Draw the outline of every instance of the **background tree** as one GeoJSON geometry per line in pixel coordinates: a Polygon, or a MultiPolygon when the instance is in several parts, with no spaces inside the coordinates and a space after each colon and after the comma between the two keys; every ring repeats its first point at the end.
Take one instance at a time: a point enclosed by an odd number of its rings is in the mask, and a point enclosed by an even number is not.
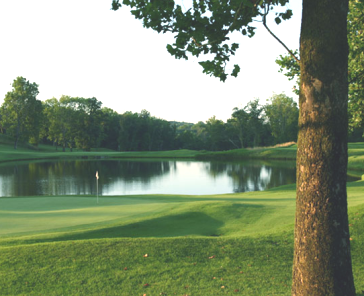
{"type": "Polygon", "coordinates": [[[59,117],[61,128],[61,133],[59,138],[59,142],[62,146],[63,153],[67,147],[72,151],[75,144],[77,135],[82,131],[83,125],[82,127],[83,118],[79,115],[82,115],[80,111],[78,111],[76,106],[75,101],[72,97],[68,96],[63,96],[59,99],[60,105],[60,117],[59,117]]]}
{"type": "Polygon", "coordinates": [[[97,148],[101,140],[102,131],[101,120],[102,115],[101,108],[102,103],[95,98],[86,98],[74,97],[68,99],[68,105],[76,115],[74,118],[75,120],[72,125],[72,133],[74,136],[75,143],[77,148],[82,149],[88,151],[93,147],[97,148]]]}
{"type": "Polygon", "coordinates": [[[264,106],[265,114],[269,122],[271,129],[272,134],[275,140],[275,144],[289,142],[293,141],[297,141],[298,125],[298,118],[299,112],[296,101],[294,102],[293,98],[289,97],[284,94],[274,94],[268,101],[268,103],[264,106]]]}
{"type": "Polygon", "coordinates": [[[200,150],[206,149],[204,150],[209,150],[209,148],[207,142],[207,137],[208,137],[206,129],[206,123],[199,121],[198,123],[193,125],[191,129],[192,132],[194,132],[198,140],[198,144],[197,144],[200,148],[200,150]]]}
{"type": "Polygon", "coordinates": [[[80,149],[89,150],[93,147],[98,148],[102,139],[102,126],[101,122],[102,116],[101,107],[102,103],[95,98],[87,98],[89,99],[66,96],[62,96],[58,101],[55,99],[47,100],[45,104],[48,126],[48,137],[62,145],[64,152],[67,146],[71,149],[75,146],[80,149]]]}
{"type": "Polygon", "coordinates": [[[118,139],[120,131],[120,115],[116,112],[113,110],[109,108],[104,107],[101,109],[102,115],[101,123],[102,127],[102,134],[100,146],[102,147],[111,149],[119,151],[120,149],[118,139]]]}
{"type": "Polygon", "coordinates": [[[230,147],[226,134],[225,125],[223,121],[219,120],[214,116],[210,118],[206,121],[206,123],[205,128],[208,136],[207,137],[207,144],[209,148],[209,150],[215,151],[222,150],[226,150],[230,147]]]}
{"type": "Polygon", "coordinates": [[[205,125],[202,121],[198,124],[188,123],[183,123],[179,125],[176,123],[172,123],[177,126],[176,133],[176,148],[180,149],[184,149],[201,150],[206,149],[205,140],[204,134],[206,133],[204,127],[205,125]],[[199,124],[204,126],[200,128],[199,124]]]}
{"type": "Polygon", "coordinates": [[[7,93],[1,108],[2,122],[3,125],[6,129],[7,133],[13,135],[15,139],[14,145],[14,149],[17,149],[19,139],[29,140],[30,135],[36,138],[38,137],[36,134],[40,129],[38,122],[33,118],[41,108],[41,106],[36,98],[39,92],[37,83],[31,83],[23,77],[17,77],[12,83],[13,90],[7,93]]]}
{"type": "MultiPolygon", "coordinates": [[[[347,207],[346,182],[347,156],[347,118],[348,87],[347,83],[348,63],[347,22],[348,0],[303,0],[300,46],[300,108],[297,165],[297,195],[294,261],[292,295],[355,295],[355,291],[351,265],[347,207]]],[[[266,16],[278,5],[284,6],[289,0],[193,1],[192,7],[185,11],[173,1],[147,1],[126,0],[122,3],[132,7],[132,14],[143,21],[144,26],[160,32],[172,32],[175,36],[175,43],[167,46],[168,52],[178,58],[188,58],[187,53],[197,56],[204,54],[211,54],[211,60],[199,62],[204,72],[225,81],[228,75],[225,71],[229,58],[239,47],[237,43],[228,43],[228,35],[236,31],[250,36],[254,35],[254,27],[250,25],[255,17],[261,16],[264,25],[266,26],[266,16]]],[[[291,9],[283,13],[277,13],[275,20],[278,24],[283,19],[288,19],[292,14],[291,9]]],[[[241,68],[235,64],[230,76],[236,76],[241,68]]],[[[113,0],[112,6],[115,11],[121,6],[118,0],[113,0]]]]}
{"type": "Polygon", "coordinates": [[[176,128],[174,124],[165,120],[153,117],[154,124],[156,125],[156,131],[154,137],[154,144],[155,145],[151,146],[152,150],[158,150],[156,151],[165,150],[169,150],[176,149],[176,138],[177,134],[176,132],[176,128]]]}
{"type": "Polygon", "coordinates": [[[256,147],[261,145],[264,132],[264,128],[263,107],[259,103],[259,98],[248,102],[244,109],[247,115],[247,129],[248,147],[256,147]]]}
{"type": "Polygon", "coordinates": [[[38,100],[34,100],[36,101],[31,105],[29,110],[28,111],[28,115],[26,119],[26,126],[27,126],[26,130],[28,131],[29,143],[34,146],[38,146],[40,139],[41,131],[44,124],[45,116],[44,118],[43,110],[43,106],[42,101],[38,100]]]}
{"type": "Polygon", "coordinates": [[[183,149],[200,150],[198,149],[196,144],[197,142],[197,136],[190,130],[184,130],[180,131],[177,131],[177,135],[176,140],[177,144],[176,144],[179,149],[183,149]]]}
{"type": "Polygon", "coordinates": [[[120,129],[118,138],[120,149],[124,151],[154,151],[171,149],[175,149],[176,129],[173,123],[171,123],[153,116],[146,110],[143,110],[139,113],[126,112],[120,116],[120,129]]]}
{"type": "Polygon", "coordinates": [[[140,150],[143,151],[150,151],[153,144],[155,131],[155,127],[153,125],[153,120],[149,111],[143,109],[139,115],[140,129],[141,136],[140,137],[141,141],[140,142],[140,150]]]}
{"type": "Polygon", "coordinates": [[[53,145],[55,145],[57,151],[58,148],[59,140],[61,136],[62,125],[61,124],[62,116],[61,118],[60,102],[55,98],[54,98],[46,100],[43,104],[44,104],[43,112],[44,114],[44,120],[43,133],[46,138],[51,141],[53,145]]]}
{"type": "Polygon", "coordinates": [[[138,123],[138,113],[126,112],[120,117],[120,131],[118,139],[119,144],[121,152],[122,151],[138,151],[139,149],[139,139],[138,134],[141,133],[141,130],[138,123]]]}
{"type": "Polygon", "coordinates": [[[77,106],[77,101],[72,97],[63,95],[60,99],[61,109],[60,108],[62,118],[61,122],[62,126],[62,130],[60,140],[62,148],[64,152],[68,146],[72,150],[76,145],[76,139],[79,134],[82,133],[84,117],[82,116],[84,115],[82,111],[78,110],[77,106]]]}
{"type": "MultiPolygon", "coordinates": [[[[233,109],[234,113],[233,111],[231,118],[228,120],[228,124],[230,124],[237,137],[239,140],[239,147],[235,147],[238,148],[244,148],[244,146],[248,132],[247,123],[249,116],[249,114],[243,109],[238,109],[237,107],[233,109]]],[[[235,143],[234,146],[238,146],[235,143]]],[[[232,139],[229,141],[233,141],[232,139]]]]}

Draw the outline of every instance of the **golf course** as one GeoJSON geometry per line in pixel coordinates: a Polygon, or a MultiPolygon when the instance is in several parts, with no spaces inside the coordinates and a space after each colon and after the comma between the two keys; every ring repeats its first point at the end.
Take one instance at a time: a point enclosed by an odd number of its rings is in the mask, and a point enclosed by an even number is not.
{"type": "MultiPolygon", "coordinates": [[[[292,279],[293,241],[296,185],[292,184],[274,188],[266,191],[213,195],[144,195],[100,196],[96,203],[96,195],[0,197],[0,295],[134,295],[138,296],[147,295],[290,295],[292,279]]],[[[55,152],[53,147],[41,146],[37,150],[24,147],[13,150],[11,143],[0,142],[0,163],[62,158],[101,157],[117,158],[137,157],[194,158],[203,157],[231,159],[245,158],[294,159],[296,150],[295,146],[209,153],[185,150],[178,151],[125,153],[112,151],[70,152],[55,152]]],[[[364,179],[347,183],[352,260],[356,291],[357,295],[364,295],[364,179]]],[[[359,179],[364,173],[364,143],[350,143],[348,172],[359,179]]]]}

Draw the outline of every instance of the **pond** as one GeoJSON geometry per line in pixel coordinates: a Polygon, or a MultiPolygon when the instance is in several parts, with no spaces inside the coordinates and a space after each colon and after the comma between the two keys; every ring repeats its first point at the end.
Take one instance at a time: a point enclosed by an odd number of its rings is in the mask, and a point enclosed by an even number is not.
{"type": "Polygon", "coordinates": [[[223,162],[183,160],[124,160],[69,160],[22,163],[2,164],[0,168],[0,196],[8,196],[12,197],[21,196],[46,195],[97,195],[125,195],[148,194],[177,194],[200,195],[230,193],[263,190],[282,185],[295,183],[295,162],[265,162],[261,161],[223,162]],[[99,179],[96,185],[96,171],[98,171],[99,179]]]}

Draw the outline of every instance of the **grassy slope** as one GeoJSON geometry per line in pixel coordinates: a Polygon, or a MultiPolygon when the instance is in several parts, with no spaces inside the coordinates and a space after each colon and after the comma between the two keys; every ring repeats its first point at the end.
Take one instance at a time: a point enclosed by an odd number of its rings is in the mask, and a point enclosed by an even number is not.
{"type": "MultiPolygon", "coordinates": [[[[289,185],[263,192],[205,196],[165,196],[153,195],[145,196],[101,197],[98,205],[94,196],[6,198],[0,198],[0,295],[221,295],[290,295],[293,248],[293,231],[295,186],[289,185]]],[[[350,225],[352,241],[352,253],[355,282],[358,295],[364,295],[364,182],[348,183],[350,225]]],[[[40,154],[56,155],[42,147],[40,152],[24,149],[20,158],[32,156],[39,158],[40,154]]],[[[353,156],[361,157],[364,144],[355,144],[353,156]]],[[[12,149],[0,147],[7,156],[0,154],[0,158],[6,159],[12,149]]],[[[196,152],[181,151],[181,155],[190,155],[196,152]]],[[[154,157],[163,157],[163,153],[155,153],[154,157]]]]}
{"type": "Polygon", "coordinates": [[[15,236],[19,237],[24,234],[28,237],[32,234],[49,232],[53,236],[60,233],[61,239],[70,239],[128,237],[160,237],[183,236],[240,236],[255,235],[291,229],[294,219],[294,201],[295,191],[294,184],[275,191],[255,192],[209,196],[181,196],[159,195],[108,197],[100,197],[97,205],[95,197],[78,196],[7,198],[0,198],[0,224],[4,227],[0,228],[0,235],[9,239],[15,236]],[[77,231],[73,235],[70,231],[77,231]],[[66,238],[61,233],[66,233],[66,238]]]}

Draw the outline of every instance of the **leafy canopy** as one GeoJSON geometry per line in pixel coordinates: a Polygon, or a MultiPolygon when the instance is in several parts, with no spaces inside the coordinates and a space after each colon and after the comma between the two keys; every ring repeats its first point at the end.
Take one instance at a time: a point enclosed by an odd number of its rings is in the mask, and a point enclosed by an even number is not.
{"type": "MultiPolygon", "coordinates": [[[[212,76],[218,77],[221,81],[225,81],[228,75],[226,72],[226,64],[239,47],[240,44],[229,42],[232,32],[238,32],[251,38],[254,34],[256,28],[250,24],[264,17],[276,6],[285,6],[290,0],[212,0],[208,1],[204,0],[193,0],[187,10],[182,3],[182,6],[175,3],[180,1],[164,0],[123,0],[121,5],[120,0],[113,0],[112,5],[112,10],[117,10],[123,5],[131,6],[131,12],[136,18],[143,20],[144,27],[152,29],[160,33],[170,32],[174,34],[175,42],[167,45],[168,52],[177,59],[188,59],[188,55],[199,57],[201,54],[209,55],[210,59],[198,63],[203,67],[203,72],[212,76]]],[[[288,20],[292,15],[292,10],[288,9],[284,12],[275,14],[275,21],[278,25],[282,20],[288,20]]],[[[236,77],[240,71],[240,67],[235,64],[233,70],[229,75],[236,77]]]]}
{"type": "Polygon", "coordinates": [[[351,0],[349,3],[348,26],[349,61],[349,103],[350,121],[350,125],[354,127],[364,126],[364,0],[351,0]]]}
{"type": "MultiPolygon", "coordinates": [[[[349,50],[348,71],[349,93],[349,126],[352,130],[356,128],[364,127],[364,0],[349,0],[348,27],[348,40],[349,50]]],[[[289,80],[297,79],[296,85],[294,88],[294,93],[299,94],[299,88],[300,66],[290,55],[280,55],[276,62],[280,67],[280,72],[284,72],[284,75],[288,77],[289,80]]],[[[298,55],[298,51],[296,50],[294,55],[298,55]]]]}
{"type": "Polygon", "coordinates": [[[26,137],[29,135],[29,131],[32,127],[30,123],[35,119],[39,119],[38,114],[39,110],[41,110],[41,106],[39,106],[40,101],[37,101],[36,97],[39,92],[37,84],[29,82],[25,77],[17,77],[12,84],[12,91],[7,92],[0,110],[2,123],[6,129],[8,133],[13,134],[17,137],[23,136],[26,137]]]}

